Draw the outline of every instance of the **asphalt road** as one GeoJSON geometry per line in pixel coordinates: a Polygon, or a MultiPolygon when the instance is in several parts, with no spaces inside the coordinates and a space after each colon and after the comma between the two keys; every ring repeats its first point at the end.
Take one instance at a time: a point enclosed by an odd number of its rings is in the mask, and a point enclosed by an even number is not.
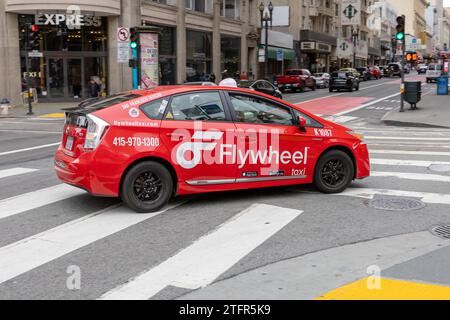
{"type": "MultiPolygon", "coordinates": [[[[398,105],[398,79],[384,79],[363,83],[359,92],[331,93],[324,89],[296,94],[286,94],[285,99],[315,111],[327,105],[326,112],[320,113],[365,134],[371,151],[373,177],[355,182],[350,190],[340,195],[325,195],[317,193],[312,186],[240,191],[178,198],[165,210],[156,214],[138,215],[123,207],[119,200],[92,197],[74,188],[60,185],[53,170],[53,155],[61,136],[62,122],[33,119],[0,119],[0,299],[96,299],[100,298],[175,299],[191,299],[314,298],[367,275],[367,267],[375,265],[394,278],[409,272],[417,279],[427,271],[418,272],[401,264],[419,258],[449,244],[428,232],[433,225],[450,224],[450,175],[446,172],[431,171],[429,165],[450,163],[450,130],[440,129],[386,127],[380,121],[381,115],[398,105]],[[417,210],[387,211],[369,207],[365,201],[372,199],[420,199],[425,206],[417,210]]],[[[424,277],[425,281],[450,285],[449,277],[424,277]]]]}

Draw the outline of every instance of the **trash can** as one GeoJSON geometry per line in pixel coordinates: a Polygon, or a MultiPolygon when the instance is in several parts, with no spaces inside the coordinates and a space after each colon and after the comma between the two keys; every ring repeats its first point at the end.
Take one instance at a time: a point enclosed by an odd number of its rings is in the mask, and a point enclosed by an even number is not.
{"type": "Polygon", "coordinates": [[[448,89],[449,81],[448,76],[442,76],[438,78],[437,79],[437,95],[448,95],[448,89]]]}
{"type": "Polygon", "coordinates": [[[408,103],[410,104],[412,109],[416,109],[416,104],[421,101],[421,96],[422,90],[421,92],[422,86],[422,82],[420,81],[409,81],[404,83],[405,92],[404,93],[404,100],[408,103]]]}

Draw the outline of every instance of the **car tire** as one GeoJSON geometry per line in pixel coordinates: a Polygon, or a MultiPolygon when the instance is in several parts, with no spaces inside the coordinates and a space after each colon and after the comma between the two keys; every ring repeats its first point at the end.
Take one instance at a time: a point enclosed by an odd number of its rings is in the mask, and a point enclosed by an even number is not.
{"type": "Polygon", "coordinates": [[[355,90],[358,91],[359,91],[360,87],[359,82],[356,86],[355,90]]]}
{"type": "Polygon", "coordinates": [[[281,88],[279,89],[281,93],[284,93],[285,91],[285,89],[283,88],[281,88]]]}
{"type": "Polygon", "coordinates": [[[316,91],[317,87],[316,85],[313,85],[311,88],[312,91],[316,91]]]}
{"type": "Polygon", "coordinates": [[[154,212],[165,206],[173,195],[174,186],[172,177],[167,168],[158,162],[150,161],[145,161],[133,166],[126,174],[122,182],[120,194],[122,201],[131,209],[139,213],[145,213],[154,212]],[[142,185],[142,189],[137,187],[137,185],[142,185]]]}
{"type": "Polygon", "coordinates": [[[345,152],[338,150],[332,150],[321,156],[316,165],[314,176],[314,184],[319,191],[326,194],[341,193],[350,185],[354,178],[355,172],[355,168],[352,160],[345,152]]]}
{"type": "Polygon", "coordinates": [[[329,92],[332,93],[333,91],[333,90],[330,86],[329,88],[329,92]]]}

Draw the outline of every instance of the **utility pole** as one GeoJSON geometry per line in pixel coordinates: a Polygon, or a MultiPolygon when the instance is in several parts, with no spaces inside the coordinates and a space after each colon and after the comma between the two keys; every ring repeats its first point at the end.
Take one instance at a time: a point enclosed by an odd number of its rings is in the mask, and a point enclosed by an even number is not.
{"type": "Polygon", "coordinates": [[[264,72],[264,78],[265,80],[269,80],[269,67],[268,48],[269,22],[270,24],[270,28],[272,28],[272,23],[274,6],[273,5],[271,1],[268,5],[269,14],[268,12],[264,14],[265,8],[265,6],[262,2],[259,7],[261,22],[261,29],[265,28],[265,51],[264,72]]]}
{"type": "Polygon", "coordinates": [[[26,70],[26,74],[25,78],[27,86],[27,95],[28,107],[28,111],[26,115],[32,115],[34,114],[32,108],[32,97],[33,91],[31,87],[30,69],[29,52],[30,40],[30,33],[35,31],[31,29],[34,27],[31,23],[27,23],[26,26],[27,29],[25,33],[25,52],[26,70]]]}
{"type": "Polygon", "coordinates": [[[353,45],[353,68],[356,68],[356,48],[358,43],[359,35],[359,27],[356,28],[356,31],[352,25],[351,27],[351,33],[353,45]]]}
{"type": "Polygon", "coordinates": [[[401,90],[400,88],[401,95],[401,99],[400,112],[404,112],[404,104],[405,82],[405,74],[404,70],[405,66],[406,41],[405,28],[405,15],[402,15],[397,17],[397,24],[396,31],[397,29],[396,37],[395,37],[397,41],[401,41],[402,45],[401,71],[401,90]]]}

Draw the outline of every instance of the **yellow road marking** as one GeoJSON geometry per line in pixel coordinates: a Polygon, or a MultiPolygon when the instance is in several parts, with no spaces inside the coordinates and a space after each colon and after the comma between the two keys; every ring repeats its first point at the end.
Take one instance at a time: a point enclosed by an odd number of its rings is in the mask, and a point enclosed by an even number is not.
{"type": "Polygon", "coordinates": [[[48,114],[39,116],[39,118],[64,118],[65,116],[65,114],[63,113],[51,113],[53,114],[48,114]]]}
{"type": "Polygon", "coordinates": [[[336,289],[317,298],[317,300],[450,300],[450,286],[446,286],[398,280],[388,279],[382,278],[379,289],[368,289],[368,278],[364,278],[355,282],[336,289]]]}

